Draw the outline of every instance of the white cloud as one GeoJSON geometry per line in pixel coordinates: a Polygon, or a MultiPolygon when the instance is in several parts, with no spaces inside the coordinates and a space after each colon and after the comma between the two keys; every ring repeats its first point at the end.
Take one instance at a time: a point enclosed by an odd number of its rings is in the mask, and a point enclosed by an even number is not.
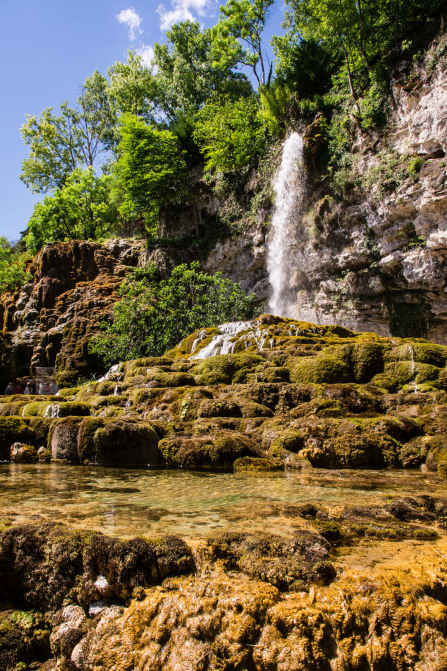
{"type": "Polygon", "coordinates": [[[171,9],[167,9],[162,3],[156,10],[160,17],[160,30],[166,30],[176,23],[181,21],[190,20],[192,21],[197,20],[192,11],[201,17],[209,16],[215,8],[216,4],[215,0],[171,0],[171,9]]]}
{"type": "Polygon", "coordinates": [[[143,64],[150,68],[152,61],[154,57],[154,50],[152,46],[148,45],[144,45],[140,48],[136,49],[136,53],[142,57],[143,64]]]}
{"type": "Polygon", "coordinates": [[[129,39],[134,40],[137,35],[143,32],[139,27],[142,20],[133,7],[121,10],[119,14],[116,15],[117,20],[121,23],[127,26],[129,30],[129,39]]]}

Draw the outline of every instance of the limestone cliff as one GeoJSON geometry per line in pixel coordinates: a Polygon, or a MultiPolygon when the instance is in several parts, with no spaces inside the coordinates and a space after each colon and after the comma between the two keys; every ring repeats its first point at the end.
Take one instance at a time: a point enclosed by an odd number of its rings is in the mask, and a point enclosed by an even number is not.
{"type": "MultiPolygon", "coordinates": [[[[447,223],[447,175],[444,158],[447,147],[447,39],[443,37],[431,47],[421,64],[403,63],[393,79],[391,113],[387,126],[381,132],[359,133],[353,149],[353,169],[347,177],[342,196],[334,194],[327,179],[315,173],[312,151],[308,156],[307,194],[304,217],[296,220],[295,237],[289,241],[294,250],[294,270],[289,279],[291,289],[296,295],[300,318],[323,324],[336,323],[360,330],[373,330],[384,335],[420,335],[441,343],[447,342],[447,297],[446,231],[447,223]]],[[[207,267],[211,270],[223,269],[230,276],[267,297],[265,261],[268,231],[264,224],[270,214],[262,213],[247,235],[218,244],[208,258],[207,267]]],[[[312,129],[307,129],[306,134],[311,139],[312,129]]]]}
{"type": "Polygon", "coordinates": [[[66,385],[101,369],[101,364],[87,352],[88,341],[98,328],[98,322],[107,318],[114,303],[118,299],[117,289],[123,278],[132,268],[141,267],[153,260],[163,270],[175,263],[175,250],[170,258],[160,249],[148,250],[143,240],[111,240],[103,244],[89,242],[73,241],[44,247],[35,258],[29,269],[30,281],[18,292],[5,298],[0,304],[1,349],[0,368],[0,381],[4,386],[10,378],[30,375],[30,366],[56,366],[58,382],[66,385]]]}

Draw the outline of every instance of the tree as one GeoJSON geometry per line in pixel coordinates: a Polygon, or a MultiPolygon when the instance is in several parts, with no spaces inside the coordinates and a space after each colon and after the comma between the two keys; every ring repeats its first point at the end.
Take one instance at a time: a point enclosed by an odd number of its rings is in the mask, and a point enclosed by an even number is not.
{"type": "Polygon", "coordinates": [[[122,215],[128,219],[144,218],[149,232],[155,234],[161,208],[171,202],[182,202],[187,196],[187,167],[175,137],[171,132],[146,125],[141,119],[132,115],[123,115],[120,130],[120,141],[117,149],[118,159],[113,168],[113,173],[116,179],[115,197],[122,215]]]}
{"type": "Polygon", "coordinates": [[[155,77],[149,68],[144,65],[141,57],[130,50],[127,63],[116,62],[107,71],[110,81],[108,91],[109,103],[117,116],[128,113],[138,116],[150,124],[154,124],[157,116],[156,103],[158,89],[155,77]]]}
{"type": "Polygon", "coordinates": [[[186,117],[191,119],[213,92],[246,95],[251,92],[251,86],[246,77],[233,71],[235,61],[227,58],[225,62],[217,67],[212,51],[214,36],[212,29],[202,30],[197,22],[185,21],[174,25],[172,29],[166,33],[167,43],[154,45],[154,64],[157,69],[156,80],[158,88],[158,106],[169,123],[186,117]]]}
{"type": "Polygon", "coordinates": [[[272,65],[268,60],[262,44],[262,34],[269,15],[269,10],[275,0],[228,0],[227,4],[220,7],[220,15],[218,24],[214,28],[213,48],[214,66],[218,68],[233,67],[237,63],[247,66],[251,69],[259,85],[269,85],[272,73],[272,65]]]}
{"type": "Polygon", "coordinates": [[[35,206],[34,211],[29,221],[26,237],[27,248],[35,254],[43,245],[53,242],[74,239],[98,239],[111,232],[117,224],[117,209],[110,201],[110,192],[111,176],[98,177],[92,168],[82,169],[76,168],[66,181],[64,187],[55,190],[52,196],[47,196],[35,206]]]}
{"type": "Polygon", "coordinates": [[[120,290],[121,300],[115,305],[112,322],[101,324],[103,331],[89,345],[89,350],[101,356],[106,364],[143,356],[160,355],[198,328],[204,328],[227,321],[253,317],[255,296],[245,294],[240,285],[224,278],[221,273],[210,275],[200,271],[198,262],[189,265],[183,264],[175,267],[170,277],[166,279],[161,278],[154,264],[126,279],[120,290]]]}
{"type": "Polygon", "coordinates": [[[54,189],[62,189],[69,175],[78,167],[95,167],[101,154],[108,151],[113,134],[113,126],[117,122],[108,102],[107,92],[108,84],[106,79],[97,71],[83,83],[76,107],[70,107],[66,101],[62,103],[59,116],[55,115],[50,107],[45,109],[39,118],[28,115],[27,120],[21,128],[22,139],[30,148],[30,156],[23,161],[21,177],[22,181],[36,193],[45,193],[54,189]]]}
{"type": "Polygon", "coordinates": [[[212,96],[197,114],[194,136],[206,159],[206,169],[211,172],[235,172],[253,164],[265,143],[265,139],[262,124],[258,116],[258,105],[254,97],[244,98],[234,98],[227,96],[212,96]]]}
{"type": "Polygon", "coordinates": [[[22,243],[12,244],[5,237],[1,236],[0,239],[0,295],[7,291],[12,291],[18,288],[25,282],[26,276],[26,265],[30,260],[29,254],[25,251],[22,243]]]}

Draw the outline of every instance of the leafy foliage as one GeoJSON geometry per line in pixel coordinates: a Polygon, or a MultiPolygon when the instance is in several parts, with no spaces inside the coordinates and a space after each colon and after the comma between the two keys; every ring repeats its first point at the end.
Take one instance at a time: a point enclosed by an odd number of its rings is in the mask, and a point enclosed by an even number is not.
{"type": "Polygon", "coordinates": [[[129,113],[137,116],[151,124],[156,123],[156,103],[158,87],[154,76],[150,69],[143,64],[142,57],[130,50],[127,63],[117,62],[107,70],[110,82],[107,94],[110,106],[117,117],[125,113],[129,113]]]}
{"type": "Polygon", "coordinates": [[[197,115],[194,136],[206,159],[206,169],[211,172],[235,172],[251,165],[265,145],[264,131],[258,113],[258,106],[254,97],[234,99],[230,97],[222,97],[214,96],[209,99],[197,115]]]}
{"type": "Polygon", "coordinates": [[[120,130],[120,140],[117,151],[118,159],[112,171],[116,179],[115,195],[121,215],[129,219],[145,218],[148,233],[155,234],[159,213],[162,207],[171,202],[180,202],[187,197],[187,167],[175,137],[171,132],[146,125],[141,119],[132,115],[123,115],[120,130]]]}
{"type": "Polygon", "coordinates": [[[94,167],[100,155],[108,149],[113,132],[114,116],[108,102],[107,93],[107,81],[97,70],[84,84],[76,107],[70,107],[67,102],[62,103],[60,116],[55,115],[50,107],[44,110],[40,118],[29,116],[21,129],[22,139],[30,148],[30,155],[23,161],[21,180],[36,193],[45,193],[54,189],[61,189],[72,172],[79,167],[94,167]]]}
{"type": "Polygon", "coordinates": [[[203,105],[209,97],[215,93],[221,94],[248,95],[252,89],[247,77],[232,70],[237,62],[231,57],[218,65],[214,62],[213,49],[215,37],[212,29],[202,30],[197,22],[185,21],[175,25],[166,33],[167,43],[154,45],[154,64],[157,69],[156,79],[158,90],[157,102],[162,113],[171,123],[181,118],[191,118],[203,105]]]}
{"type": "Polygon", "coordinates": [[[240,285],[224,278],[221,273],[210,275],[200,271],[198,262],[189,265],[183,264],[175,267],[169,279],[161,279],[155,265],[151,265],[143,272],[135,272],[134,276],[127,279],[121,288],[121,299],[115,306],[112,324],[102,324],[103,331],[89,345],[90,351],[101,356],[106,364],[151,355],[160,355],[198,328],[203,328],[227,321],[250,318],[254,312],[254,296],[245,294],[240,285]]]}
{"type": "Polygon", "coordinates": [[[263,49],[262,34],[269,16],[269,11],[275,0],[228,0],[226,4],[221,6],[219,21],[214,30],[213,51],[215,68],[224,68],[239,63],[250,68],[259,85],[269,85],[272,74],[272,66],[269,62],[263,49]]]}
{"type": "Polygon", "coordinates": [[[110,188],[111,178],[107,176],[97,177],[92,167],[84,170],[77,167],[67,179],[63,188],[55,189],[53,196],[46,196],[41,202],[37,203],[29,222],[26,237],[27,248],[34,253],[47,243],[72,239],[98,239],[113,231],[117,218],[117,210],[110,200],[110,188]]]}
{"type": "Polygon", "coordinates": [[[0,295],[7,291],[11,291],[20,287],[24,282],[26,278],[26,265],[30,258],[28,253],[22,250],[20,245],[13,245],[4,237],[0,237],[0,295]]]}

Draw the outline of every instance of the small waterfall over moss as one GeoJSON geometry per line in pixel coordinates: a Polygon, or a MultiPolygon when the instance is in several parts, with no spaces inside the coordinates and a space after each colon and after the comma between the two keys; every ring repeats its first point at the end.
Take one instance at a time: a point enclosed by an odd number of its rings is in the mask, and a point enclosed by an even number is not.
{"type": "Polygon", "coordinates": [[[275,206],[271,224],[272,228],[272,233],[268,249],[267,264],[272,293],[269,303],[269,309],[272,314],[284,317],[297,318],[296,296],[292,295],[289,286],[289,282],[292,273],[291,260],[296,224],[302,217],[302,205],[304,196],[305,178],[303,163],[303,141],[299,133],[292,133],[284,143],[281,164],[274,181],[273,186],[275,194],[275,206]]]}

